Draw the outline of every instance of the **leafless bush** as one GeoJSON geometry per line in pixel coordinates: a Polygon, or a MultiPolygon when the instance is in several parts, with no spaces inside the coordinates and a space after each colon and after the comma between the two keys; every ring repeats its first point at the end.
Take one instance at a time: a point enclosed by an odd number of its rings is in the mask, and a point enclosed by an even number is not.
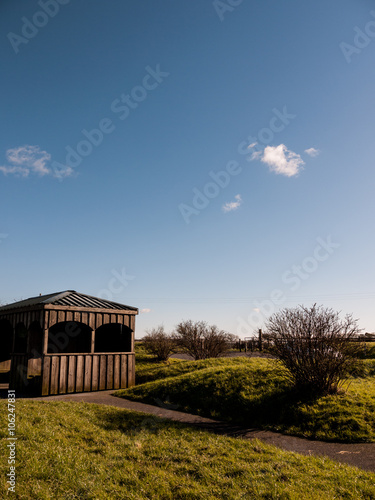
{"type": "Polygon", "coordinates": [[[352,315],[346,315],[345,319],[341,320],[337,311],[314,304],[310,309],[302,306],[292,309],[285,309],[271,316],[266,323],[266,330],[272,342],[271,351],[284,365],[289,371],[296,388],[300,391],[308,394],[318,396],[330,393],[336,393],[338,389],[348,378],[350,373],[355,367],[357,363],[356,357],[361,347],[358,342],[353,342],[360,330],[352,315]]]}
{"type": "Polygon", "coordinates": [[[187,353],[191,355],[195,360],[211,358],[216,358],[228,351],[234,339],[233,335],[221,330],[215,325],[209,325],[203,321],[194,322],[191,320],[181,322],[177,325],[174,337],[177,346],[183,349],[187,353]]]}
{"type": "Polygon", "coordinates": [[[147,336],[143,337],[143,342],[144,348],[147,352],[156,356],[159,361],[167,361],[170,355],[174,352],[175,344],[172,336],[166,333],[163,326],[159,326],[154,328],[147,332],[147,336]]]}

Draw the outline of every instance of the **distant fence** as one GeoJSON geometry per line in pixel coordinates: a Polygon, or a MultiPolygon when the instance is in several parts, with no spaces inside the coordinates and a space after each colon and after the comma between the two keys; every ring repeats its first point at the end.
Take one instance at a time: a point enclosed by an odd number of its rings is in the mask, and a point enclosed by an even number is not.
{"type": "MultiPolygon", "coordinates": [[[[250,352],[268,350],[272,345],[272,338],[267,334],[262,333],[262,330],[259,330],[258,336],[251,337],[236,341],[232,347],[239,350],[239,352],[250,352]]],[[[356,342],[365,344],[368,343],[375,343],[375,335],[366,334],[349,340],[349,342],[356,342]]],[[[364,348],[366,351],[366,346],[364,348]]]]}

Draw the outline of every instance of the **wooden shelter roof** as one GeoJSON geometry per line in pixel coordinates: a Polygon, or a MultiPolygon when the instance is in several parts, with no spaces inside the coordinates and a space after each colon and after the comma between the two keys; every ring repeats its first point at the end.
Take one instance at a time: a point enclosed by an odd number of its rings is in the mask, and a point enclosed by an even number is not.
{"type": "Polygon", "coordinates": [[[134,307],[87,295],[71,290],[33,297],[6,305],[0,307],[0,313],[22,308],[28,308],[44,306],[69,306],[74,308],[91,309],[96,309],[136,311],[138,314],[138,309],[134,307]]]}

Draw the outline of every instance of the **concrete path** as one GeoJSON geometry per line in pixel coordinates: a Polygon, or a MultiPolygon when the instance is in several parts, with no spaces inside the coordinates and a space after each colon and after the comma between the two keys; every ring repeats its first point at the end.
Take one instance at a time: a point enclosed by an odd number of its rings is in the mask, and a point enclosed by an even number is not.
{"type": "Polygon", "coordinates": [[[166,407],[156,406],[136,402],[112,396],[113,390],[108,391],[92,392],[34,398],[29,399],[44,401],[71,401],[104,404],[154,415],[158,417],[190,425],[219,434],[246,439],[258,439],[268,444],[274,445],[285,450],[299,453],[305,455],[311,455],[326,456],[336,461],[358,467],[365,470],[375,472],[375,443],[350,444],[330,443],[305,439],[286,435],[274,432],[243,428],[231,425],[227,423],[177,411],[166,407]]]}

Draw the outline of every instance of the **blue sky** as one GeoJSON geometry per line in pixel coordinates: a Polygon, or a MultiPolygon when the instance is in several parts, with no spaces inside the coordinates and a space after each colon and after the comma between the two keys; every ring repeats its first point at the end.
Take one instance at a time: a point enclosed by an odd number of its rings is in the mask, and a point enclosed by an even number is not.
{"type": "Polygon", "coordinates": [[[374,208],[375,5],[369,0],[298,1],[150,1],[50,0],[4,1],[0,5],[0,65],[2,74],[0,156],[1,221],[0,226],[0,301],[6,303],[36,295],[71,289],[138,307],[137,336],[162,323],[169,331],[182,319],[205,320],[242,337],[262,326],[267,315],[281,308],[316,302],[355,316],[366,331],[375,331],[374,208]]]}

